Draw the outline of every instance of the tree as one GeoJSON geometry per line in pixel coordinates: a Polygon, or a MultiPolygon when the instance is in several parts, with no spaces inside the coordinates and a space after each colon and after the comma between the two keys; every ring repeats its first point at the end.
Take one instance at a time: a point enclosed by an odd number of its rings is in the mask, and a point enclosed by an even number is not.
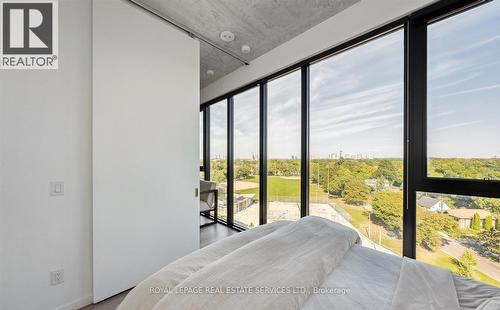
{"type": "Polygon", "coordinates": [[[436,251],[439,247],[441,242],[441,238],[438,233],[440,231],[444,232],[453,238],[458,238],[459,232],[457,223],[449,216],[445,214],[431,212],[419,207],[417,210],[417,244],[418,244],[432,251],[436,251]]]}
{"type": "Polygon", "coordinates": [[[394,232],[399,234],[402,230],[402,222],[403,208],[402,204],[403,198],[403,194],[400,192],[380,192],[375,195],[372,205],[373,209],[373,215],[375,219],[379,221],[388,229],[394,232]]]}
{"type": "Polygon", "coordinates": [[[458,260],[455,259],[454,261],[457,266],[457,271],[456,273],[460,275],[469,278],[473,277],[472,276],[472,268],[477,264],[477,260],[475,256],[471,251],[467,250],[466,250],[458,260]]]}
{"type": "Polygon", "coordinates": [[[386,182],[385,178],[381,176],[379,176],[376,180],[376,191],[380,192],[381,191],[385,190],[385,186],[386,182]]]}
{"type": "Polygon", "coordinates": [[[484,230],[477,235],[476,240],[481,243],[484,248],[489,252],[488,255],[490,257],[495,261],[500,262],[500,230],[484,230]]]}
{"type": "Polygon", "coordinates": [[[489,215],[485,217],[484,224],[484,229],[487,230],[491,230],[493,227],[492,228],[493,220],[491,215],[489,215]]]}
{"type": "Polygon", "coordinates": [[[475,230],[480,230],[481,226],[480,221],[480,215],[478,213],[474,213],[472,221],[471,228],[475,230]]]}
{"type": "Polygon", "coordinates": [[[217,183],[222,183],[226,181],[226,176],[225,171],[220,170],[216,170],[211,172],[212,173],[211,180],[216,182],[217,183]]]}
{"type": "MultiPolygon", "coordinates": [[[[327,190],[330,194],[340,196],[342,196],[344,191],[345,186],[348,181],[352,179],[352,177],[349,170],[343,166],[342,165],[338,165],[334,170],[332,174],[331,179],[329,186],[330,186],[327,190]]],[[[326,187],[326,182],[322,182],[324,187],[325,185],[326,187]]]]}
{"type": "Polygon", "coordinates": [[[425,224],[427,223],[422,223],[417,225],[417,244],[418,244],[434,252],[438,249],[440,245],[441,239],[437,232],[432,226],[425,224]]]}
{"type": "Polygon", "coordinates": [[[477,198],[474,200],[474,204],[479,208],[483,209],[488,210],[493,213],[500,213],[500,199],[490,198],[477,198]]]}
{"type": "Polygon", "coordinates": [[[240,180],[248,179],[252,174],[253,173],[252,168],[250,165],[241,163],[240,164],[236,166],[235,173],[235,179],[240,180]]]}
{"type": "Polygon", "coordinates": [[[398,171],[395,165],[389,160],[381,160],[374,174],[374,177],[377,178],[382,177],[387,180],[392,184],[396,183],[400,183],[399,177],[398,175],[398,171]]]}
{"type": "Polygon", "coordinates": [[[361,180],[354,179],[347,182],[343,191],[342,196],[346,202],[350,204],[359,205],[363,203],[367,200],[370,190],[368,186],[361,180]]]}
{"type": "Polygon", "coordinates": [[[449,196],[439,195],[438,199],[439,199],[451,208],[454,208],[455,206],[455,202],[452,197],[449,196]]]}

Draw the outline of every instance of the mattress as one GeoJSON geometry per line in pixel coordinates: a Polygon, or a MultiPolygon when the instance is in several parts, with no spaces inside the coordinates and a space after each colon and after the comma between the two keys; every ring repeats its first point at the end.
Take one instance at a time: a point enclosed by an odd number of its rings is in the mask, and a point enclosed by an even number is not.
{"type": "MultiPolygon", "coordinates": [[[[353,245],[347,252],[342,260],[326,278],[314,294],[309,297],[302,305],[301,309],[311,310],[316,309],[391,309],[391,305],[396,289],[403,259],[399,257],[381,252],[358,245],[353,245]]],[[[139,284],[135,289],[130,292],[118,309],[151,309],[153,305],[158,303],[162,296],[151,294],[149,290],[150,285],[173,287],[184,278],[200,270],[205,266],[218,260],[248,243],[263,237],[288,224],[290,222],[277,222],[265,225],[240,233],[219,241],[192,253],[165,267],[139,284]]],[[[453,281],[457,293],[460,309],[469,310],[475,309],[484,301],[489,298],[500,295],[500,289],[495,287],[459,277],[453,275],[453,281]]]]}
{"type": "MultiPolygon", "coordinates": [[[[328,277],[322,285],[324,294],[314,294],[305,303],[302,308],[307,310],[338,309],[390,309],[401,267],[402,258],[358,245],[354,245],[346,255],[344,259],[328,277]]],[[[464,310],[474,310],[485,300],[495,296],[500,296],[499,288],[453,275],[454,282],[459,302],[460,308],[464,310]]]]}

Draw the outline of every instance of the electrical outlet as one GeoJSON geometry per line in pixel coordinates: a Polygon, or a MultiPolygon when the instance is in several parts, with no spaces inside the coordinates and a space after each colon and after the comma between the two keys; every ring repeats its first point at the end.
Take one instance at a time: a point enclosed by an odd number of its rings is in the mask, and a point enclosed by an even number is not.
{"type": "Polygon", "coordinates": [[[56,285],[60,284],[64,282],[64,270],[63,269],[59,270],[50,272],[50,284],[52,285],[56,285]]]}

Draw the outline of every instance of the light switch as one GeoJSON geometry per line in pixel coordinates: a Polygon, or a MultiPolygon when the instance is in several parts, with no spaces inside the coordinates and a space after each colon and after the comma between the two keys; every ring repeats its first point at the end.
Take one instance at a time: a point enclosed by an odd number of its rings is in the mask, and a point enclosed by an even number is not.
{"type": "Polygon", "coordinates": [[[64,194],[64,182],[50,182],[50,195],[53,196],[63,196],[64,194]]]}

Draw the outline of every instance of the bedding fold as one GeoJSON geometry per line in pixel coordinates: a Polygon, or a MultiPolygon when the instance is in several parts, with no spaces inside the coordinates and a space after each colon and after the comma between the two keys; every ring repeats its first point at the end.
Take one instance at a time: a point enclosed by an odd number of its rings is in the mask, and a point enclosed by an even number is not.
{"type": "Polygon", "coordinates": [[[202,304],[204,309],[299,309],[315,287],[319,287],[327,276],[343,258],[346,253],[359,239],[358,233],[348,227],[322,218],[309,216],[289,224],[226,255],[192,274],[161,299],[153,309],[198,309],[202,304]]]}
{"type": "Polygon", "coordinates": [[[429,309],[438,310],[459,310],[460,308],[452,274],[449,270],[436,267],[404,257],[402,264],[399,278],[393,298],[391,309],[396,310],[402,309],[413,310],[429,309]]]}
{"type": "Polygon", "coordinates": [[[116,310],[151,310],[165,295],[165,294],[191,275],[204,267],[237,249],[277,230],[293,222],[290,221],[280,221],[257,227],[253,229],[238,233],[200,249],[177,260],[171,263],[147,278],[137,285],[134,289],[130,291],[116,310]]]}

